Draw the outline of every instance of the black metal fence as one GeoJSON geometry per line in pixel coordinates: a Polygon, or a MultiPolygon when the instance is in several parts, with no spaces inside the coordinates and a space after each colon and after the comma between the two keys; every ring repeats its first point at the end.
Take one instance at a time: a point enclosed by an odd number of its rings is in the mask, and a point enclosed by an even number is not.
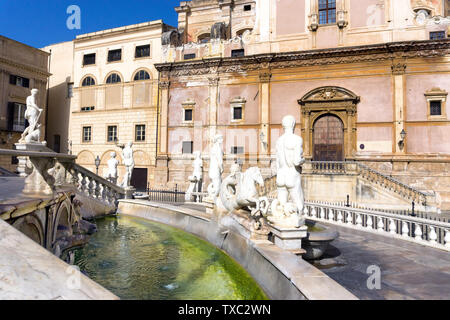
{"type": "Polygon", "coordinates": [[[178,203],[184,203],[185,201],[185,192],[181,191],[178,190],[178,185],[176,185],[173,189],[151,188],[148,185],[146,192],[149,197],[148,200],[157,202],[178,203]]]}

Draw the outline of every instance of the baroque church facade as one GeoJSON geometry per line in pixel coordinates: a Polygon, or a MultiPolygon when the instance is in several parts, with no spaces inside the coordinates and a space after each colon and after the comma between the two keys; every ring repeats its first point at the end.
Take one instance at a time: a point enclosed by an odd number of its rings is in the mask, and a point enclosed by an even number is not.
{"type": "Polygon", "coordinates": [[[450,53],[448,0],[427,0],[193,0],[183,2],[175,9],[178,14],[178,28],[162,25],[154,26],[152,59],[133,67],[123,61],[105,66],[90,90],[97,88],[96,94],[82,99],[83,79],[98,72],[99,65],[83,66],[81,60],[102,46],[109,51],[130,45],[132,53],[148,35],[131,39],[122,29],[87,35],[75,40],[78,60],[70,72],[76,94],[71,103],[68,130],[74,153],[89,155],[79,158],[84,166],[91,166],[95,155],[101,153],[101,166],[106,167],[107,153],[117,147],[117,141],[108,141],[109,127],[117,123],[120,143],[137,140],[137,125],[145,121],[149,146],[145,151],[139,143],[135,150],[145,152],[137,168],[145,168],[145,182],[153,186],[179,185],[185,187],[192,170],[193,152],[200,151],[204,160],[205,186],[209,181],[207,176],[210,140],[219,133],[224,137],[225,174],[234,162],[242,163],[243,167],[260,166],[268,177],[272,173],[276,140],[282,134],[281,119],[289,113],[297,119],[296,133],[303,137],[305,157],[315,163],[338,163],[355,161],[422,191],[435,191],[441,208],[450,208],[450,124],[446,106],[450,82],[450,53]],[[132,101],[143,100],[135,95],[135,75],[139,68],[149,71],[148,103],[143,108],[138,119],[129,119],[137,114],[132,101]],[[114,68],[124,68],[121,76],[120,93],[113,89],[106,79],[113,73],[114,68]],[[90,126],[101,133],[98,143],[83,143],[83,129],[90,126]],[[101,42],[113,35],[117,48],[101,42]],[[97,109],[81,111],[88,99],[90,105],[98,105],[97,109]],[[105,98],[114,105],[114,112],[104,104],[105,98]]]}

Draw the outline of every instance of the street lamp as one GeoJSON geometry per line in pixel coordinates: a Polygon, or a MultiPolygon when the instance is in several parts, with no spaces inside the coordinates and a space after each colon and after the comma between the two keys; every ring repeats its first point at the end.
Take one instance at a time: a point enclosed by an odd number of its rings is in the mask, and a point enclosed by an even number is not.
{"type": "Polygon", "coordinates": [[[97,154],[96,160],[95,158],[96,173],[98,175],[99,166],[101,162],[101,160],[97,154]]]}
{"type": "Polygon", "coordinates": [[[400,134],[401,139],[398,144],[401,150],[403,150],[404,146],[405,139],[407,134],[404,129],[403,129],[400,134]]]}

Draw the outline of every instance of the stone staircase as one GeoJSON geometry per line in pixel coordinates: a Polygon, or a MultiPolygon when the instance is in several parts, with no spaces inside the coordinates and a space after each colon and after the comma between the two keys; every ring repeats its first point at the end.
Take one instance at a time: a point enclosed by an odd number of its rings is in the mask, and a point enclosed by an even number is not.
{"type": "MultiPolygon", "coordinates": [[[[302,168],[302,181],[305,198],[309,201],[320,201],[330,203],[343,203],[347,201],[364,206],[378,209],[401,210],[411,208],[413,201],[417,210],[426,211],[438,211],[438,205],[436,199],[436,194],[422,191],[405,184],[394,178],[386,175],[363,164],[353,161],[349,162],[306,162],[302,168]]],[[[276,197],[276,177],[269,177],[266,179],[264,191],[271,197],[276,197]]]]}

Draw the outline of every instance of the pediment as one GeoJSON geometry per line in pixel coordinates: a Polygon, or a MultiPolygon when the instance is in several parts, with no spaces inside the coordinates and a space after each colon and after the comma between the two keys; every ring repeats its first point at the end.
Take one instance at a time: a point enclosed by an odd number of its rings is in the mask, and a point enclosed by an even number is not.
{"type": "Polygon", "coordinates": [[[307,103],[328,102],[347,101],[351,101],[355,103],[359,102],[360,98],[352,92],[344,88],[332,86],[323,87],[317,88],[311,91],[305,95],[302,99],[298,100],[300,105],[304,105],[307,103]]]}

